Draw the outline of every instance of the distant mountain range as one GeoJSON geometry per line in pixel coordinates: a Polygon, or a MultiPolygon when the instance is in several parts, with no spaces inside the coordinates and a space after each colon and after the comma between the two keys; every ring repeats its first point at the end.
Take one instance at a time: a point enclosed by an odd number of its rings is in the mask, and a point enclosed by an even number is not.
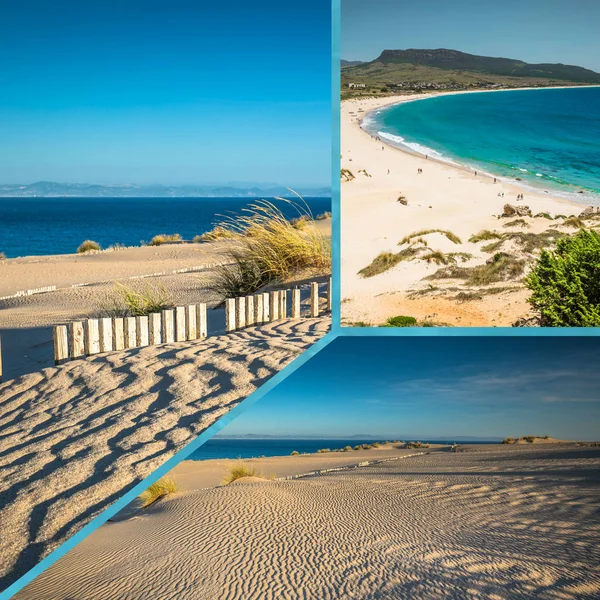
{"type": "Polygon", "coordinates": [[[298,439],[317,440],[321,439],[332,440],[336,439],[347,440],[351,440],[355,439],[380,441],[397,439],[402,440],[441,440],[464,441],[501,441],[505,438],[500,437],[462,436],[420,436],[384,435],[364,434],[342,435],[332,435],[328,436],[322,435],[279,435],[257,434],[224,435],[218,434],[213,439],[246,440],[292,439],[294,440],[298,439]]]}
{"type": "Polygon", "coordinates": [[[353,61],[343,60],[343,58],[340,62],[342,68],[347,67],[361,65],[359,64],[364,64],[364,61],[353,61]]]}
{"type": "Polygon", "coordinates": [[[412,89],[452,89],[565,85],[600,84],[600,74],[582,67],[571,65],[545,63],[541,64],[530,64],[524,61],[515,59],[480,56],[449,49],[410,49],[400,50],[386,49],[373,61],[352,65],[348,63],[342,68],[342,84],[346,89],[350,83],[364,84],[368,87],[396,86],[412,89]]]}
{"type": "MultiPolygon", "coordinates": [[[[110,185],[47,182],[42,181],[27,185],[9,184],[0,185],[0,197],[141,197],[261,197],[290,196],[289,189],[283,186],[263,187],[208,186],[198,185],[175,186],[153,185],[118,184],[110,185]]],[[[298,194],[308,197],[329,197],[331,193],[331,187],[294,188],[298,194]]]]}

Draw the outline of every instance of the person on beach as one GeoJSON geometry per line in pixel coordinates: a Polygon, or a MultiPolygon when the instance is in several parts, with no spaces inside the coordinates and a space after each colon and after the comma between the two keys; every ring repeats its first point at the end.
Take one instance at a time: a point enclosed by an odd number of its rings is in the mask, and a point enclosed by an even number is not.
{"type": "Polygon", "coordinates": [[[497,180],[494,176],[494,185],[497,181],[497,180]]]}

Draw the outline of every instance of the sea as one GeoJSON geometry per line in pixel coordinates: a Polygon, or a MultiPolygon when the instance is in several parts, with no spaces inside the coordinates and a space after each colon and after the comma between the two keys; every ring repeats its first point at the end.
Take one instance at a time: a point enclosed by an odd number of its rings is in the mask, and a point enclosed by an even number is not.
{"type": "MultiPolygon", "coordinates": [[[[16,257],[74,253],[83,240],[92,239],[105,248],[115,244],[135,247],[161,233],[178,233],[186,240],[212,229],[215,223],[220,220],[219,215],[239,214],[242,210],[262,198],[121,198],[23,198],[0,197],[0,250],[9,258],[16,257]]],[[[304,198],[314,216],[331,210],[331,198],[321,197],[317,198],[304,198]]],[[[297,216],[296,210],[288,204],[268,198],[276,203],[287,217],[297,216]]]]}
{"type": "Polygon", "coordinates": [[[600,204],[600,87],[586,87],[483,92],[440,96],[394,105],[368,114],[363,121],[363,129],[393,145],[514,181],[517,177],[528,187],[545,190],[588,204],[600,204]]]}
{"type": "MultiPolygon", "coordinates": [[[[314,453],[321,449],[341,449],[345,447],[384,441],[371,438],[331,439],[308,439],[270,438],[266,439],[248,438],[212,438],[191,454],[187,459],[196,460],[249,458],[277,456],[288,456],[294,451],[301,453],[314,453]]],[[[417,438],[407,438],[403,441],[418,441],[436,444],[452,444],[456,442],[462,444],[479,444],[498,443],[502,440],[470,441],[447,439],[449,440],[429,440],[417,438]]]]}

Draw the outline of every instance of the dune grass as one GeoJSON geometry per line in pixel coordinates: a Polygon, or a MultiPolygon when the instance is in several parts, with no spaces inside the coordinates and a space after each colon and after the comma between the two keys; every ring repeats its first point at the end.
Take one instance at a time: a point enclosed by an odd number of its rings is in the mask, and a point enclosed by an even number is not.
{"type": "Polygon", "coordinates": [[[113,293],[108,296],[100,305],[100,312],[102,315],[119,317],[130,316],[144,316],[154,313],[160,312],[164,309],[173,305],[173,301],[168,291],[162,286],[156,286],[152,287],[148,284],[141,290],[137,290],[120,282],[116,282],[113,293]]]}
{"type": "Polygon", "coordinates": [[[397,245],[403,245],[410,242],[415,238],[435,233],[439,233],[445,236],[447,239],[456,244],[462,244],[461,238],[452,232],[447,230],[437,229],[429,229],[427,230],[421,230],[410,234],[404,237],[397,245]]]}
{"type": "Polygon", "coordinates": [[[86,240],[80,244],[80,245],[77,249],[77,254],[81,254],[89,252],[100,251],[102,247],[98,243],[92,240],[86,240]]]}
{"type": "Polygon", "coordinates": [[[218,267],[210,284],[211,290],[222,298],[241,296],[254,293],[267,284],[285,282],[298,275],[309,276],[329,274],[331,270],[331,242],[315,227],[309,225],[314,219],[309,207],[298,194],[296,200],[277,198],[278,202],[285,203],[296,211],[298,222],[307,223],[304,227],[295,226],[272,201],[260,200],[244,209],[241,214],[224,218],[219,226],[228,232],[235,245],[228,253],[229,263],[218,267]]]}
{"type": "Polygon", "coordinates": [[[233,238],[233,234],[226,229],[220,226],[216,226],[211,230],[200,235],[198,235],[193,238],[193,242],[197,243],[215,241],[223,239],[233,238]]]}
{"type": "Polygon", "coordinates": [[[402,261],[411,260],[417,256],[420,251],[420,248],[410,246],[397,253],[387,252],[380,253],[372,262],[372,263],[358,272],[363,278],[368,278],[383,273],[402,261]]]}
{"type": "Polygon", "coordinates": [[[399,315],[401,316],[397,316],[388,318],[386,322],[386,326],[391,327],[412,327],[417,326],[417,318],[410,316],[399,315]]]}
{"type": "Polygon", "coordinates": [[[446,267],[429,276],[429,279],[463,279],[467,285],[479,286],[514,279],[523,274],[526,261],[519,259],[512,255],[500,252],[484,264],[469,268],[453,266],[446,267]]]}
{"type": "Polygon", "coordinates": [[[319,214],[315,217],[315,220],[325,220],[331,218],[332,216],[331,212],[327,211],[324,212],[319,214]]]}
{"type": "Polygon", "coordinates": [[[151,246],[158,246],[166,243],[177,242],[183,241],[181,235],[177,233],[171,234],[159,234],[153,237],[149,244],[151,246]]]}
{"type": "Polygon", "coordinates": [[[177,484],[171,479],[167,477],[160,479],[149,487],[148,489],[141,493],[139,497],[142,502],[143,509],[151,505],[160,499],[173,494],[179,491],[177,484]]]}
{"type": "Polygon", "coordinates": [[[515,227],[527,228],[531,228],[531,225],[523,219],[521,218],[502,224],[504,228],[515,227]]]}
{"type": "Polygon", "coordinates": [[[0,260],[5,260],[6,258],[6,254],[4,252],[0,252],[0,260]]]}
{"type": "Polygon", "coordinates": [[[223,481],[223,485],[227,485],[239,479],[246,477],[254,477],[267,480],[271,480],[275,478],[273,475],[266,476],[255,468],[240,460],[238,460],[228,468],[228,471],[223,481]]]}
{"type": "Polygon", "coordinates": [[[493,231],[487,230],[483,230],[478,233],[473,235],[469,238],[469,242],[473,243],[477,243],[481,241],[486,241],[494,239],[501,239],[503,234],[493,231]]]}
{"type": "Polygon", "coordinates": [[[576,216],[571,216],[564,220],[564,222],[560,226],[580,229],[585,228],[585,224],[583,220],[576,216]]]}
{"type": "Polygon", "coordinates": [[[342,180],[347,182],[351,181],[356,178],[355,177],[353,173],[348,169],[343,168],[345,169],[341,169],[340,174],[340,176],[342,180]]]}

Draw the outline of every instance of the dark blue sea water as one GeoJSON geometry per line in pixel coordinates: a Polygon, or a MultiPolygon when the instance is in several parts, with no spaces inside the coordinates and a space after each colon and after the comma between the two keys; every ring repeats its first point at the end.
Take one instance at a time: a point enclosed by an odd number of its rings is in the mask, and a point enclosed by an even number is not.
{"type": "MultiPolygon", "coordinates": [[[[237,213],[257,200],[248,198],[0,198],[0,251],[10,258],[20,256],[74,253],[83,240],[89,239],[97,241],[103,248],[118,243],[128,246],[139,245],[141,241],[148,241],[155,235],[162,233],[178,233],[185,239],[190,239],[211,229],[219,215],[237,213]]],[[[331,198],[305,198],[306,202],[315,216],[331,209],[331,198]]],[[[288,217],[296,216],[296,211],[286,203],[275,202],[288,217]]]]}
{"type": "Polygon", "coordinates": [[[414,151],[475,168],[491,174],[513,179],[518,177],[528,184],[561,193],[586,202],[600,202],[600,88],[572,88],[568,89],[544,89],[450,95],[400,104],[367,115],[362,126],[372,134],[378,135],[393,145],[405,146],[414,151]],[[581,190],[585,192],[585,197],[577,192],[581,190]]]}
{"type": "MultiPolygon", "coordinates": [[[[204,460],[222,458],[234,459],[239,458],[248,458],[264,456],[288,456],[295,450],[300,453],[314,453],[323,448],[340,449],[348,445],[353,447],[359,444],[385,440],[363,439],[354,438],[350,439],[240,439],[212,438],[189,456],[190,460],[204,460]]],[[[486,441],[467,442],[460,440],[429,440],[419,439],[423,442],[451,444],[455,441],[462,444],[469,443],[499,443],[496,441],[486,441]]]]}

